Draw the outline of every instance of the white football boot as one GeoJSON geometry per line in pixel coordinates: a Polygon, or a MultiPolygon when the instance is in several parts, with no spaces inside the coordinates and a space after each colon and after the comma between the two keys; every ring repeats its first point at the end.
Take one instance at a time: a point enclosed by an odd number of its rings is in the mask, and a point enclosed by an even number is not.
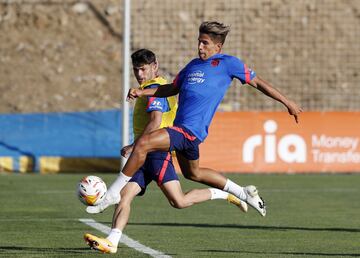
{"type": "Polygon", "coordinates": [[[87,213],[92,214],[97,214],[102,212],[107,208],[112,205],[118,204],[119,203],[121,198],[119,193],[116,197],[112,196],[108,191],[108,193],[103,201],[99,204],[95,206],[87,206],[86,211],[87,213]]]}
{"type": "Polygon", "coordinates": [[[258,211],[262,216],[266,216],[266,208],[264,200],[258,195],[258,191],[255,186],[251,185],[244,187],[245,192],[247,196],[246,202],[252,207],[258,211]]]}

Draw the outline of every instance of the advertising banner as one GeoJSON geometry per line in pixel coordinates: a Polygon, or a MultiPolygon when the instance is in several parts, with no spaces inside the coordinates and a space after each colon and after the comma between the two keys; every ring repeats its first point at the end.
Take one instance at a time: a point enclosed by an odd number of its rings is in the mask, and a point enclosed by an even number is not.
{"type": "MultiPolygon", "coordinates": [[[[294,118],[285,112],[217,112],[209,130],[209,136],[200,146],[200,166],[212,168],[222,172],[241,173],[283,173],[360,172],[360,112],[305,112],[301,114],[299,124],[296,124],[294,118]]],[[[107,111],[39,114],[16,114],[2,115],[0,121],[0,172],[24,172],[37,171],[43,173],[94,171],[105,172],[111,171],[118,172],[120,167],[119,152],[122,145],[120,137],[121,126],[119,110],[105,110],[107,111]]],[[[180,167],[175,163],[178,172],[180,167]]]]}
{"type": "Polygon", "coordinates": [[[201,146],[200,166],[216,169],[223,172],[263,172],[267,173],[298,172],[314,173],[318,172],[360,172],[360,112],[305,112],[301,114],[299,124],[295,123],[294,118],[285,112],[217,112],[209,131],[209,136],[201,146]]]}

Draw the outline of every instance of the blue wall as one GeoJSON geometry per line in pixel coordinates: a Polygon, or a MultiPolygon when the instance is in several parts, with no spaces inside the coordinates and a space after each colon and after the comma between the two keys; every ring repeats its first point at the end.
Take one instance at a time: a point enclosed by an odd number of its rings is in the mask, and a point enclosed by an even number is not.
{"type": "Polygon", "coordinates": [[[81,157],[119,157],[119,153],[121,144],[121,114],[120,110],[109,110],[89,112],[83,112],[32,114],[6,114],[0,115],[0,156],[10,156],[14,157],[25,156],[33,157],[35,161],[41,156],[81,157]]]}

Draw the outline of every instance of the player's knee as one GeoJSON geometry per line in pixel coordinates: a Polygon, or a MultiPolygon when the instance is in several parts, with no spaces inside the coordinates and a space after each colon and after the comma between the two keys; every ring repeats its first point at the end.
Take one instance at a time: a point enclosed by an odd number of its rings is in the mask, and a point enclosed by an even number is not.
{"type": "Polygon", "coordinates": [[[201,177],[200,173],[192,171],[188,171],[190,172],[184,173],[184,177],[187,179],[197,182],[201,181],[201,177]]]}
{"type": "Polygon", "coordinates": [[[134,147],[134,150],[132,151],[139,152],[145,152],[147,148],[149,140],[148,142],[148,136],[143,136],[139,138],[136,143],[134,147]]]}
{"type": "Polygon", "coordinates": [[[178,200],[169,200],[170,205],[175,208],[178,209],[182,209],[187,207],[186,203],[182,202],[184,201],[178,200]]]}

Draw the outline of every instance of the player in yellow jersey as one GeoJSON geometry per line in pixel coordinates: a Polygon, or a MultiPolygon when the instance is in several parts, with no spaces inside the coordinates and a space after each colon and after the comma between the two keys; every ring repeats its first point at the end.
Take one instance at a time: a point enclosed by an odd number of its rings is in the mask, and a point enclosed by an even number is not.
{"type": "MultiPolygon", "coordinates": [[[[156,181],[158,185],[172,206],[179,209],[190,207],[194,204],[215,199],[225,199],[239,207],[243,211],[247,212],[247,205],[234,196],[218,189],[213,188],[201,189],[194,189],[185,194],[183,192],[177,175],[173,166],[172,157],[170,152],[157,151],[148,153],[144,164],[135,174],[128,183],[121,191],[121,199],[117,190],[116,179],[109,189],[104,202],[97,206],[89,206],[86,210],[90,213],[97,213],[102,211],[110,205],[120,202],[116,208],[113,216],[112,229],[107,238],[102,238],[89,234],[85,234],[84,238],[88,245],[94,249],[107,253],[116,253],[119,240],[126,225],[130,214],[130,205],[135,196],[144,194],[147,186],[152,180],[156,181]]],[[[143,97],[136,100],[133,116],[133,127],[135,140],[144,134],[149,133],[159,128],[168,127],[172,126],[176,114],[177,106],[177,101],[175,97],[162,98],[152,97],[143,97]]],[[[146,49],[140,49],[131,55],[134,74],[139,84],[141,89],[153,88],[167,83],[166,80],[158,75],[158,64],[154,53],[146,49]]],[[[121,154],[125,157],[129,156],[132,150],[134,143],[122,149],[121,154]]]]}

